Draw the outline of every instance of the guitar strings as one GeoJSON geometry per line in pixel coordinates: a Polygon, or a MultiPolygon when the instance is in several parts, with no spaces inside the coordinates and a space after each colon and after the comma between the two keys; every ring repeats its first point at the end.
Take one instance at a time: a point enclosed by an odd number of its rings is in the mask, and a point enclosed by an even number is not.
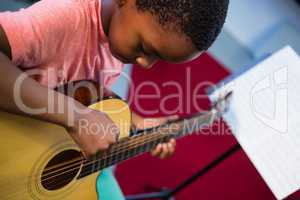
{"type": "MultiPolygon", "coordinates": [[[[133,145],[126,149],[124,149],[125,151],[121,151],[117,152],[117,154],[109,154],[105,157],[95,160],[87,162],[88,163],[83,163],[83,165],[87,166],[85,165],[95,164],[100,161],[102,160],[104,161],[109,158],[111,158],[115,156],[118,156],[118,154],[125,153],[126,151],[134,149],[134,148],[139,146],[142,145],[146,144],[151,141],[154,141],[151,139],[160,139],[160,136],[155,137],[157,138],[151,138],[143,143],[139,143],[133,144],[133,145]]],[[[67,173],[77,168],[75,167],[70,169],[69,168],[80,164],[82,163],[76,163],[71,165],[70,165],[51,172],[42,176],[50,176],[48,175],[54,174],[60,171],[62,171],[66,169],[69,169],[69,170],[63,172],[67,173]]],[[[56,177],[61,175],[62,174],[57,174],[54,176],[48,177],[44,179],[42,178],[43,181],[56,177]]],[[[117,157],[117,159],[120,159],[122,157],[117,157]]]]}
{"type": "MultiPolygon", "coordinates": [[[[157,133],[155,137],[153,137],[153,135],[147,137],[146,140],[143,141],[145,142],[139,143],[140,142],[139,140],[134,143],[128,147],[130,147],[131,148],[127,148],[131,150],[132,149],[138,146],[138,145],[142,145],[147,143],[153,139],[160,139],[158,138],[162,135],[157,135],[157,133]]],[[[97,160],[95,160],[85,163],[85,165],[88,165],[99,161],[101,159],[97,160]]],[[[116,155],[111,154],[103,158],[100,158],[102,159],[106,159],[116,155]]],[[[30,178],[35,177],[33,178],[38,178],[39,174],[35,174],[28,178],[30,178]]],[[[60,170],[55,170],[57,171],[53,173],[55,173],[64,169],[58,169],[60,170]]],[[[119,153],[126,152],[124,151],[119,151],[119,153]]],[[[66,167],[64,168],[70,168],[70,166],[66,167]]],[[[74,170],[75,168],[71,169],[69,170],[74,170]]],[[[50,173],[46,174],[49,175],[49,174],[50,173]]],[[[57,175],[62,175],[60,174],[59,174],[57,175]]],[[[51,177],[49,178],[54,178],[52,177],[51,177]]],[[[77,163],[76,164],[77,166],[77,163]]]]}
{"type": "MultiPolygon", "coordinates": [[[[128,143],[129,145],[131,142],[130,138],[125,138],[123,142],[121,139],[120,143],[117,143],[112,146],[113,147],[112,150],[114,150],[108,153],[111,153],[116,152],[123,148],[124,147],[128,147],[128,143]]],[[[60,166],[66,165],[66,164],[75,162],[76,161],[82,161],[86,159],[82,158],[76,158],[71,160],[63,162],[46,169],[46,171],[51,170],[60,166]]],[[[151,134],[147,133],[143,133],[139,135],[136,136],[138,137],[142,137],[139,139],[143,140],[143,136],[148,135],[152,135],[153,133],[151,134]]],[[[190,120],[194,122],[195,119],[191,118],[192,119],[186,119],[180,122],[190,121],[188,120],[190,120]]],[[[156,126],[158,127],[154,127],[154,128],[158,128],[162,126],[156,126]]],[[[172,125],[176,123],[175,122],[171,124],[168,125],[172,125]]],[[[195,117],[198,118],[202,116],[200,116],[195,117]]],[[[133,136],[132,138],[134,138],[133,136]]]]}
{"type": "MultiPolygon", "coordinates": [[[[138,144],[134,146],[133,146],[127,150],[119,153],[117,154],[112,154],[108,156],[103,159],[92,161],[88,163],[85,163],[84,166],[87,166],[92,164],[96,164],[102,161],[105,163],[105,162],[107,163],[103,165],[103,168],[105,168],[109,166],[119,162],[125,160],[127,156],[133,156],[140,151],[133,152],[129,152],[131,151],[138,147],[142,147],[143,144],[138,144]],[[123,153],[127,153],[127,155],[119,155],[123,153]]],[[[163,138],[167,136],[161,137],[162,136],[157,136],[157,139],[165,139],[163,138]]],[[[148,150],[146,146],[143,150],[143,151],[148,150]]],[[[149,140],[150,142],[154,142],[153,140],[149,140]]],[[[70,166],[66,168],[68,168],[72,167],[70,166]]],[[[46,179],[44,178],[43,180],[46,180],[47,178],[46,179]]],[[[52,177],[49,178],[53,178],[53,175],[52,177]]],[[[158,142],[160,142],[159,140],[158,142]]],[[[147,144],[146,142],[145,144],[147,144]]]]}
{"type": "MultiPolygon", "coordinates": [[[[147,139],[148,140],[141,143],[136,143],[131,146],[127,149],[122,149],[126,151],[120,151],[116,154],[110,154],[107,156],[97,160],[90,161],[86,163],[84,163],[85,167],[87,165],[94,164],[102,160],[109,159],[107,158],[112,158],[114,156],[119,156],[117,155],[125,152],[129,150],[131,150],[139,146],[146,144],[148,144],[148,142],[163,138],[163,136],[161,135],[156,135],[158,136],[154,137],[147,139]]],[[[56,173],[63,170],[71,167],[72,166],[68,166],[55,171],[55,172],[49,173],[46,175],[43,176],[49,176],[51,174],[56,173]]],[[[54,175],[56,176],[49,177],[45,179],[41,179],[44,181],[48,179],[50,179],[55,177],[58,175],[54,175]]],[[[75,169],[74,167],[73,169],[72,169],[65,171],[66,173],[71,171],[75,169]]],[[[122,157],[117,157],[117,159],[120,159],[122,157]]],[[[62,174],[58,174],[59,177],[62,174]]]]}
{"type": "MultiPolygon", "coordinates": [[[[80,162],[86,159],[83,158],[81,157],[79,158],[77,158],[67,161],[54,165],[49,168],[45,169],[45,171],[49,171],[55,168],[59,168],[58,167],[66,165],[70,163],[77,162],[79,161],[80,162]]],[[[124,147],[128,147],[128,144],[132,143],[130,142],[132,141],[127,138],[125,138],[125,141],[121,141],[118,145],[118,143],[114,144],[116,145],[115,148],[111,149],[114,150],[108,153],[111,153],[117,152],[124,147]]],[[[142,134],[141,135],[141,136],[150,135],[152,134],[144,133],[142,134]]],[[[154,128],[158,128],[161,126],[156,126],[158,127],[154,127],[154,128]]],[[[142,140],[143,140],[143,137],[139,138],[142,140]]],[[[171,125],[176,123],[171,123],[173,124],[168,124],[171,125]]],[[[140,135],[137,136],[140,137],[140,135]]],[[[192,120],[191,118],[190,120],[192,120]]],[[[185,121],[184,119],[183,121],[185,121]]],[[[113,146],[114,148],[114,145],[113,146]]]]}
{"type": "MultiPolygon", "coordinates": [[[[119,146],[125,146],[126,148],[131,150],[133,148],[127,148],[129,147],[133,147],[138,146],[135,144],[141,145],[145,144],[146,143],[152,139],[154,138],[155,139],[159,138],[162,134],[163,133],[157,133],[153,134],[145,134],[138,137],[134,143],[131,142],[132,141],[130,140],[126,141],[122,144],[119,146]],[[126,147],[126,143],[129,143],[130,141],[131,143],[131,144],[126,147]],[[139,144],[139,142],[143,142],[141,143],[139,144]],[[157,138],[156,136],[157,134],[157,138]]],[[[101,159],[105,159],[110,158],[114,156],[115,156],[115,152],[119,153],[123,152],[119,150],[124,150],[121,148],[117,148],[116,151],[110,152],[106,157],[102,157],[101,159]]],[[[83,164],[89,164],[94,163],[100,161],[98,160],[93,160],[93,161],[85,163],[83,164]]],[[[63,169],[60,169],[50,173],[55,173],[63,169]]],[[[76,166],[79,164],[75,163],[73,165],[73,166],[76,165],[76,166]]],[[[68,166],[64,169],[68,168],[72,167],[70,166],[68,166]]],[[[45,176],[50,175],[49,173],[47,174],[45,174],[45,176]]],[[[121,157],[117,156],[116,158],[118,159],[121,157]]],[[[76,161],[71,161],[73,162],[75,162],[76,161]]],[[[69,169],[72,170],[74,169],[69,169]]]]}
{"type": "MultiPolygon", "coordinates": [[[[140,141],[140,140],[144,138],[145,136],[146,135],[147,139],[147,141],[145,139],[144,142],[145,144],[145,140],[146,142],[150,140],[151,142],[151,139],[157,136],[157,138],[161,137],[162,136],[166,136],[161,133],[157,133],[153,134],[145,134],[144,136],[143,134],[144,137],[137,138],[135,142],[136,142],[137,145],[140,141]]],[[[106,157],[112,157],[113,155],[109,156],[106,157]]],[[[92,161],[89,163],[93,162],[97,162],[95,161],[92,161]]],[[[120,146],[126,145],[125,144],[124,142],[123,145],[120,146]]],[[[128,143],[128,141],[124,141],[127,143],[128,143]]],[[[133,145],[134,148],[136,145],[133,145]]],[[[139,153],[138,151],[137,153],[139,153]]]]}
{"type": "MultiPolygon", "coordinates": [[[[131,147],[129,145],[135,144],[133,143],[136,142],[138,143],[140,139],[143,143],[143,140],[149,138],[148,136],[150,136],[154,134],[154,133],[149,134],[145,133],[142,134],[138,135],[137,134],[137,138],[132,137],[132,140],[125,138],[125,141],[121,141],[120,143],[116,143],[111,150],[112,151],[106,152],[110,154],[117,153],[125,148],[131,147]],[[133,140],[134,142],[131,141],[133,140]],[[135,140],[137,141],[134,141],[135,140]]],[[[49,168],[47,168],[43,171],[48,171],[52,170],[61,166],[67,165],[67,164],[79,161],[82,162],[80,161],[86,160],[83,158],[77,158],[61,163],[60,163],[49,168]]],[[[103,158],[104,157],[100,158],[103,159],[103,158]]]]}
{"type": "MultiPolygon", "coordinates": [[[[128,146],[128,150],[129,149],[136,146],[136,144],[142,144],[144,143],[140,143],[140,140],[138,140],[136,141],[130,145],[128,146]]],[[[153,137],[151,134],[150,138],[148,135],[146,139],[145,137],[144,144],[148,142],[149,140],[150,142],[153,137]]],[[[108,154],[108,155],[100,159],[106,159],[115,155],[112,154],[108,154]]],[[[85,163],[86,165],[90,164],[94,162],[98,162],[99,158],[98,160],[93,160],[86,163],[85,163]]],[[[34,177],[35,176],[39,176],[39,174],[35,174],[29,177],[28,178],[34,177]]],[[[119,151],[120,153],[123,151],[119,151]]],[[[46,175],[50,175],[48,174],[50,173],[46,174],[46,175]]],[[[68,168],[71,166],[66,167],[68,168]]],[[[61,170],[60,168],[59,170],[61,170]]]]}
{"type": "MultiPolygon", "coordinates": [[[[154,134],[146,134],[147,138],[148,138],[147,141],[151,141],[152,138],[154,138],[154,134]]],[[[159,134],[155,133],[155,134],[158,138],[162,136],[167,136],[160,133],[159,134]]],[[[141,138],[138,138],[136,142],[137,145],[138,143],[141,138]]],[[[97,161],[93,161],[91,162],[95,162],[97,161]]],[[[146,141],[145,139],[144,142],[146,141]]],[[[138,151],[137,153],[139,153],[138,151]]]]}
{"type": "MultiPolygon", "coordinates": [[[[153,137],[151,136],[156,136],[153,134],[150,135],[142,135],[138,137],[140,138],[135,138],[131,140],[120,143],[120,145],[116,146],[114,146],[116,147],[110,150],[112,151],[107,151],[105,155],[105,157],[100,157],[99,159],[93,160],[91,161],[96,161],[101,159],[105,159],[109,157],[119,153],[123,151],[125,147],[126,149],[130,148],[132,146],[141,142],[143,145],[142,141],[143,142],[147,139],[153,137]]],[[[73,163],[76,161],[83,161],[86,159],[82,158],[81,159],[73,160],[69,162],[65,162],[58,165],[63,166],[69,163],[73,163]]],[[[50,168],[47,168],[43,171],[49,171],[54,169],[58,167],[56,166],[54,166],[50,168]]],[[[89,164],[87,163],[82,163],[85,164],[89,164]]],[[[46,175],[48,175],[47,173],[46,175]]]]}
{"type": "MultiPolygon", "coordinates": [[[[43,181],[48,180],[52,178],[56,178],[55,177],[63,175],[63,174],[71,172],[73,170],[75,169],[72,169],[72,170],[68,170],[63,172],[58,175],[55,175],[51,177],[47,177],[46,179],[42,179],[43,181]]],[[[144,152],[134,152],[136,153],[132,156],[136,156],[144,152]]],[[[50,184],[54,182],[56,180],[52,181],[51,180],[50,184]]],[[[135,146],[137,147],[140,145],[135,146]]],[[[136,147],[131,148],[133,149],[136,147]]],[[[123,156],[119,157],[122,158],[122,157],[123,156]]],[[[161,139],[163,139],[162,137],[161,139]]],[[[91,162],[90,164],[92,164],[91,162]]],[[[112,162],[111,164],[113,164],[112,162]]],[[[57,184],[59,184],[58,182],[57,184]]]]}
{"type": "MultiPolygon", "coordinates": [[[[131,140],[130,139],[132,138],[134,140],[135,138],[133,137],[130,138],[126,138],[125,137],[124,141],[121,140],[120,142],[113,145],[112,148],[113,146],[112,150],[115,150],[111,152],[108,153],[112,153],[115,151],[118,151],[124,147],[127,147],[131,142],[131,140]]],[[[54,168],[55,168],[65,165],[69,163],[72,163],[76,161],[82,161],[85,159],[83,158],[74,158],[74,159],[57,164],[52,166],[53,167],[47,168],[43,171],[48,171],[53,169],[54,168]]],[[[137,137],[141,137],[140,139],[143,140],[143,136],[147,135],[151,135],[154,133],[148,134],[150,133],[143,133],[139,135],[137,135],[137,137]]],[[[158,127],[160,126],[156,127],[154,128],[160,128],[158,127]]]]}
{"type": "MultiPolygon", "coordinates": [[[[109,153],[113,153],[114,151],[118,151],[124,147],[127,147],[128,145],[128,144],[132,143],[131,141],[136,139],[134,137],[124,138],[124,140],[121,140],[115,144],[112,145],[112,150],[114,150],[109,152],[109,153]],[[130,140],[131,139],[133,140],[130,140]]],[[[86,159],[82,157],[76,158],[72,159],[68,161],[60,162],[62,163],[57,164],[45,169],[44,172],[49,171],[55,168],[57,168],[61,166],[68,165],[66,164],[72,163],[76,161],[82,161],[86,160],[86,159]]],[[[138,137],[142,137],[146,135],[144,132],[143,134],[136,136],[138,137]]]]}
{"type": "MultiPolygon", "coordinates": [[[[24,191],[19,191],[16,193],[15,194],[23,192],[24,191]]],[[[157,135],[158,137],[163,135],[157,135]]],[[[27,180],[24,180],[24,184],[26,181],[27,180]]],[[[151,139],[150,137],[150,140],[148,139],[149,142],[151,139]]],[[[67,173],[65,172],[61,174],[67,173]]],[[[5,190],[6,192],[8,191],[6,190],[5,190]]],[[[34,177],[37,178],[39,177],[34,177]]],[[[93,162],[95,162],[94,160],[93,162]]],[[[19,184],[21,184],[20,182],[19,184]]],[[[134,148],[134,147],[133,146],[133,148],[134,148]]],[[[35,180],[35,179],[34,178],[34,180],[35,180]]],[[[3,187],[2,186],[2,188],[3,188],[3,187]]]]}
{"type": "MultiPolygon", "coordinates": [[[[104,156],[106,157],[100,157],[102,158],[95,160],[90,161],[93,162],[97,162],[101,160],[104,160],[111,157],[116,156],[116,154],[122,153],[122,149],[123,151],[125,147],[126,149],[124,150],[130,149],[130,147],[135,145],[136,144],[140,145],[139,143],[140,141],[142,145],[146,144],[143,142],[149,143],[147,142],[154,138],[150,138],[152,137],[156,137],[154,139],[158,139],[156,138],[158,137],[154,136],[158,134],[158,136],[161,135],[164,137],[169,135],[170,137],[171,135],[171,133],[166,134],[162,133],[154,133],[150,134],[146,134],[142,135],[135,139],[134,138],[132,143],[132,140],[126,141],[121,144],[114,149],[112,149],[112,151],[106,153],[109,153],[104,156]],[[150,140],[146,141],[148,140],[146,139],[150,139],[150,140]],[[129,146],[128,144],[129,142],[129,146]],[[137,141],[134,141],[135,140],[137,141]]],[[[177,132],[180,130],[178,129],[175,131],[177,132]]],[[[82,163],[85,164],[85,165],[90,163],[82,163]]],[[[71,166],[67,166],[68,169],[71,166]]],[[[49,173],[45,175],[45,176],[49,175],[49,173]]],[[[73,164],[74,165],[78,163],[73,164]]],[[[174,135],[174,130],[173,133],[174,135]]],[[[74,162],[73,160],[72,162],[74,162]]],[[[49,171],[48,169],[47,171],[49,171]]],[[[54,172],[55,174],[55,171],[54,172]]]]}
{"type": "MultiPolygon", "coordinates": [[[[155,137],[156,134],[157,136],[158,138],[162,136],[166,136],[168,135],[164,135],[160,133],[160,134],[155,133],[155,134],[146,134],[146,137],[144,136],[146,138],[148,138],[147,141],[151,141],[151,139],[155,137]],[[147,136],[150,135],[150,137],[147,136]]],[[[118,152],[118,150],[122,149],[122,147],[129,143],[130,143],[130,139],[128,143],[128,141],[122,142],[118,147],[117,145],[116,152],[118,152]]],[[[135,146],[137,146],[140,141],[140,140],[144,139],[142,137],[141,138],[137,138],[134,145],[131,147],[135,148],[135,146]]],[[[12,193],[12,195],[18,195],[16,194],[22,192],[21,190],[16,193],[12,193]]],[[[139,155],[140,153],[144,153],[142,152],[134,152],[136,153],[135,156],[139,155]]],[[[94,162],[98,162],[98,160],[94,160],[89,163],[94,162]]],[[[107,158],[115,155],[112,154],[111,156],[107,156],[107,158]]],[[[119,159],[117,154],[117,157],[115,158],[119,159]]],[[[199,117],[198,115],[197,119],[199,117]]],[[[193,121],[195,120],[194,118],[193,121]]],[[[145,139],[144,142],[146,141],[145,139]]],[[[72,162],[74,162],[73,160],[72,162]]],[[[121,151],[120,152],[121,154],[121,151]]],[[[121,157],[122,159],[122,156],[121,157]]],[[[26,180],[25,181],[26,183],[26,180]]],[[[7,190],[6,191],[7,193],[7,190]]]]}
{"type": "MultiPolygon", "coordinates": [[[[147,143],[147,142],[152,140],[153,138],[156,139],[163,136],[165,137],[166,136],[161,134],[163,133],[156,133],[154,134],[148,134],[142,135],[136,139],[135,143],[133,143],[131,142],[131,145],[127,146],[127,150],[129,146],[130,147],[134,147],[138,145],[139,145],[147,143]],[[143,142],[140,144],[139,143],[141,141],[143,142]]],[[[109,153],[112,153],[106,156],[106,157],[100,159],[104,159],[110,158],[116,155],[112,154],[119,151],[114,151],[109,153]]],[[[94,163],[99,161],[97,160],[92,161],[84,164],[94,163]]],[[[131,140],[127,141],[124,141],[126,142],[120,145],[122,146],[126,145],[126,143],[127,143],[131,141],[131,140]]],[[[116,159],[118,159],[121,157],[117,155],[116,159]]],[[[58,172],[58,170],[55,171],[51,173],[55,173],[58,172]]],[[[72,166],[68,166],[64,168],[69,168],[72,166]]],[[[117,150],[120,150],[122,148],[117,148],[117,150]]],[[[77,163],[72,164],[75,165],[77,165],[77,163]]],[[[59,169],[59,170],[63,170],[64,169],[59,169]]],[[[54,177],[50,177],[48,178],[52,178],[54,177]]],[[[129,149],[131,150],[133,148],[129,149]]],[[[49,174],[50,173],[46,174],[49,175],[49,174]]],[[[72,170],[74,169],[69,169],[72,170]]]]}

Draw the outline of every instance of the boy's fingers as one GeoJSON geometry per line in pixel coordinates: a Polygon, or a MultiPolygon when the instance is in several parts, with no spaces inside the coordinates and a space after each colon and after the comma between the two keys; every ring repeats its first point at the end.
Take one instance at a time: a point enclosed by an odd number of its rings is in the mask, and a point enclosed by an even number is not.
{"type": "Polygon", "coordinates": [[[166,152],[162,152],[165,154],[163,154],[163,158],[166,158],[172,156],[175,150],[175,146],[173,145],[171,145],[173,144],[169,142],[169,143],[164,144],[166,145],[166,150],[163,150],[166,152]]]}
{"type": "Polygon", "coordinates": [[[167,144],[168,148],[168,154],[167,155],[168,157],[174,154],[175,150],[175,145],[172,145],[172,143],[169,143],[167,144]]]}
{"type": "Polygon", "coordinates": [[[151,155],[154,156],[159,156],[162,150],[162,144],[158,144],[155,148],[155,149],[151,151],[151,155]]]}
{"type": "Polygon", "coordinates": [[[175,139],[172,139],[167,143],[158,144],[155,148],[155,149],[151,151],[151,155],[154,156],[156,156],[162,159],[170,156],[173,155],[174,151],[175,151],[176,141],[175,139]]]}
{"type": "Polygon", "coordinates": [[[174,147],[176,147],[176,141],[173,137],[171,140],[170,138],[169,144],[170,144],[174,147]]]}
{"type": "Polygon", "coordinates": [[[169,154],[168,149],[168,144],[164,143],[163,145],[162,143],[162,152],[161,152],[159,157],[162,159],[164,158],[169,154]]]}

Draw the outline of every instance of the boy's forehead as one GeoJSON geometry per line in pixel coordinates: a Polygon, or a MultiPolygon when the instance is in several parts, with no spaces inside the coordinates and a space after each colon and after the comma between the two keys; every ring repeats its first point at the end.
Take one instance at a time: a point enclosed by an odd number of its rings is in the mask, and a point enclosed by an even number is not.
{"type": "Polygon", "coordinates": [[[186,39],[186,37],[181,36],[178,34],[173,34],[166,32],[164,33],[166,34],[160,35],[160,37],[153,38],[152,41],[148,41],[144,42],[151,48],[149,49],[153,49],[160,59],[171,62],[182,62],[191,60],[200,55],[202,53],[197,50],[196,49],[191,41],[186,39]]]}

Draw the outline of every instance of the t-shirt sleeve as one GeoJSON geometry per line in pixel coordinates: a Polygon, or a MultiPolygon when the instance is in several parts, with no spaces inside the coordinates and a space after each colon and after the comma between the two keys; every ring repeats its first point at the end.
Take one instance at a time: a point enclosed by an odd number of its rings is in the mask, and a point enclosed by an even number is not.
{"type": "Polygon", "coordinates": [[[43,0],[28,8],[13,12],[4,12],[0,13],[0,23],[8,39],[12,53],[12,59],[13,63],[19,66],[28,68],[40,65],[55,57],[57,50],[64,42],[69,41],[65,38],[71,37],[73,32],[75,31],[81,16],[83,15],[80,9],[80,1],[72,0],[61,0],[57,1],[49,0],[43,0]]]}

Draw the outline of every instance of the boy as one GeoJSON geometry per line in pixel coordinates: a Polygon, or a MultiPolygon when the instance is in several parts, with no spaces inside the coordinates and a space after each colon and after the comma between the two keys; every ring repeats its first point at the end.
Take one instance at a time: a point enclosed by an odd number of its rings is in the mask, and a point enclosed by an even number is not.
{"type": "MultiPolygon", "coordinates": [[[[110,86],[120,74],[124,63],[135,63],[145,68],[149,68],[158,60],[162,60],[176,63],[188,61],[198,56],[211,45],[219,33],[224,23],[228,7],[229,0],[78,0],[63,0],[57,1],[43,0],[26,9],[15,12],[0,13],[0,74],[5,75],[0,78],[0,89],[1,93],[0,108],[6,111],[30,116],[66,127],[70,135],[82,150],[86,157],[94,156],[98,151],[106,150],[117,138],[116,128],[108,128],[106,133],[89,134],[88,129],[80,129],[79,124],[80,119],[86,119],[91,124],[100,123],[104,127],[115,127],[112,121],[103,113],[91,110],[78,102],[60,93],[54,91],[54,96],[61,99],[65,109],[63,113],[56,112],[36,114],[24,112],[14,100],[13,91],[15,83],[19,76],[33,69],[43,69],[40,74],[26,77],[22,83],[21,92],[21,97],[25,105],[32,108],[48,107],[48,92],[57,86],[64,83],[77,80],[93,80],[106,87],[110,86]],[[69,122],[68,115],[72,111],[74,115],[73,122],[69,122]]],[[[164,157],[171,154],[174,150],[175,143],[172,139],[168,144],[160,144],[152,153],[164,157]]],[[[142,123],[142,117],[134,115],[136,119],[134,123],[140,128],[142,123]]],[[[167,119],[160,119],[157,123],[163,123],[167,119]]],[[[58,110],[58,102],[53,110],[58,110]]]]}

